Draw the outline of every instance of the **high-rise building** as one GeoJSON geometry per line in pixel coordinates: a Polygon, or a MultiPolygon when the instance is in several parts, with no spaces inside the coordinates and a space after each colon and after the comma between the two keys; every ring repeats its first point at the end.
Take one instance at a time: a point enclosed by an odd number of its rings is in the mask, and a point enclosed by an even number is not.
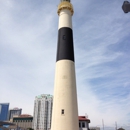
{"type": "Polygon", "coordinates": [[[34,130],[50,130],[51,126],[51,120],[52,112],[53,96],[48,94],[43,94],[39,96],[37,96],[35,97],[34,106],[33,122],[32,127],[34,130]]]}
{"type": "Polygon", "coordinates": [[[0,121],[7,121],[8,119],[8,113],[9,107],[9,103],[0,103],[0,121]]]}
{"type": "Polygon", "coordinates": [[[9,120],[14,118],[13,117],[13,116],[17,116],[21,115],[22,111],[22,109],[16,108],[12,109],[10,109],[9,112],[9,120]]]}
{"type": "Polygon", "coordinates": [[[56,64],[55,78],[54,91],[53,112],[52,113],[52,121],[51,130],[79,130],[78,121],[78,116],[77,97],[76,83],[75,70],[75,60],[74,56],[73,37],[72,18],[74,11],[72,4],[70,0],[61,0],[60,5],[59,3],[57,12],[59,16],[58,38],[56,64]]]}

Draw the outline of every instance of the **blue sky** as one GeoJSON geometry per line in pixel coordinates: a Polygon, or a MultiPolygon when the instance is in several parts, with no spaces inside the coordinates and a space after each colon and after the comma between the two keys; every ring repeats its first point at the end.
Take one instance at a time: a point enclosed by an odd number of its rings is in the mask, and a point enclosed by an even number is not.
{"type": "MultiPolygon", "coordinates": [[[[90,126],[98,126],[102,127],[102,119],[104,120],[105,130],[111,130],[115,128],[115,120],[117,123],[118,127],[123,127],[129,130],[130,128],[130,61],[130,36],[130,14],[124,14],[121,7],[123,3],[123,0],[111,0],[107,1],[97,0],[82,1],[74,0],[72,1],[74,8],[73,24],[74,46],[75,52],[77,88],[78,102],[79,115],[85,115],[86,112],[91,121],[90,126]]],[[[1,92],[0,97],[0,102],[10,102],[10,108],[18,107],[23,109],[23,113],[33,114],[34,97],[41,94],[53,94],[55,67],[57,42],[58,24],[57,5],[59,4],[59,0],[51,1],[53,0],[0,0],[0,88],[1,92]]]]}

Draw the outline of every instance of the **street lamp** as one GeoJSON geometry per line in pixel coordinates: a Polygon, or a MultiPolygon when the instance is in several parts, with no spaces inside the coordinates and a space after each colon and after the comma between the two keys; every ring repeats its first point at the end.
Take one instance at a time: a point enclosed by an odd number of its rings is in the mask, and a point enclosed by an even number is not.
{"type": "Polygon", "coordinates": [[[124,13],[126,13],[130,12],[130,2],[126,1],[125,0],[122,6],[122,10],[123,8],[124,13]]]}

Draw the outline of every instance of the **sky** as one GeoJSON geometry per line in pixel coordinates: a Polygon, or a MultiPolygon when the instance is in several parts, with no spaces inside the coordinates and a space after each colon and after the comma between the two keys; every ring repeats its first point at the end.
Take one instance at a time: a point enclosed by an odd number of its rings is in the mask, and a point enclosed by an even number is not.
{"type": "MultiPolygon", "coordinates": [[[[102,119],[104,122],[104,126],[105,130],[111,130],[115,129],[115,122],[117,122],[117,128],[122,127],[126,130],[130,130],[130,50],[130,13],[125,14],[122,9],[123,0],[86,0],[82,1],[76,0],[71,0],[74,8],[74,14],[72,19],[75,56],[76,78],[77,87],[78,107],[79,115],[88,115],[88,117],[91,121],[90,126],[94,126],[101,127],[102,130],[102,119]]],[[[60,2],[59,0],[0,0],[0,103],[10,103],[10,109],[15,107],[22,108],[22,114],[29,114],[33,115],[34,102],[35,96],[42,94],[49,94],[53,95],[56,57],[58,30],[58,22],[57,7],[60,2]]]]}

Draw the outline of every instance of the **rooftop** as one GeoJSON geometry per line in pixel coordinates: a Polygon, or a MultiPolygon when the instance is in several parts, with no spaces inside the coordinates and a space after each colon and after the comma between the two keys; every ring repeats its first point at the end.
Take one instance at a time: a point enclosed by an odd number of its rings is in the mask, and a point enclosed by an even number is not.
{"type": "Polygon", "coordinates": [[[19,117],[33,117],[31,115],[27,114],[23,114],[19,115],[19,117]]]}
{"type": "Polygon", "coordinates": [[[87,117],[86,119],[86,116],[78,116],[79,121],[88,121],[86,122],[90,123],[90,121],[87,117]]]}

